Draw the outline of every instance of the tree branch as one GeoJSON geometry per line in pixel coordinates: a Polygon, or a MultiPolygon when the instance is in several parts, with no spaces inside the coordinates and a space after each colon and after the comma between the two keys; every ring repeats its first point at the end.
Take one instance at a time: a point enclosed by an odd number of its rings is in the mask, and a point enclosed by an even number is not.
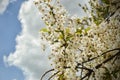
{"type": "Polygon", "coordinates": [[[120,52],[120,48],[114,48],[116,49],[109,50],[105,52],[100,55],[99,55],[96,57],[95,57],[83,62],[84,63],[86,63],[91,61],[99,57],[101,57],[101,56],[113,51],[119,50],[120,52]]]}
{"type": "MultiPolygon", "coordinates": [[[[93,69],[88,68],[84,66],[83,63],[86,63],[96,59],[110,52],[118,50],[118,52],[117,53],[108,58],[108,59],[105,60],[103,62],[95,66],[96,69],[99,69],[102,66],[102,64],[104,64],[111,60],[117,56],[120,55],[120,48],[115,48],[116,49],[108,50],[108,51],[104,52],[100,55],[96,57],[92,58],[86,61],[82,62],[82,64],[81,63],[77,63],[77,65],[75,69],[81,69],[82,72],[83,70],[89,71],[85,74],[85,76],[82,77],[82,76],[81,76],[81,80],[85,79],[86,77],[88,77],[88,80],[92,73],[94,73],[93,69]]],[[[45,72],[42,76],[40,80],[42,80],[45,75],[48,73],[55,70],[54,69],[51,69],[51,70],[45,72]]],[[[50,76],[48,80],[51,80],[51,78],[53,78],[56,74],[58,74],[60,71],[58,71],[52,75],[51,77],[50,76]]],[[[69,66],[67,67],[67,66],[65,66],[63,67],[64,69],[69,69],[69,68],[72,68],[69,66]]],[[[82,74],[81,75],[82,75],[82,74]]]]}
{"type": "Polygon", "coordinates": [[[40,80],[42,80],[46,74],[52,71],[54,71],[54,69],[52,69],[47,71],[42,75],[42,76],[40,80]]]}
{"type": "Polygon", "coordinates": [[[103,64],[104,64],[113,59],[115,56],[120,55],[120,51],[118,52],[114,55],[104,61],[100,64],[99,64],[96,66],[94,67],[97,69],[101,67],[102,65],[103,64]]]}
{"type": "Polygon", "coordinates": [[[50,77],[49,78],[48,80],[50,80],[56,75],[60,72],[58,71],[55,73],[50,77]]]}
{"type": "MultiPolygon", "coordinates": [[[[103,65],[101,64],[104,64],[116,57],[118,55],[120,55],[120,48],[116,48],[105,52],[100,55],[89,60],[84,62],[84,63],[89,62],[99,57],[108,53],[112,51],[119,50],[116,54],[110,57],[104,61],[100,64],[96,65],[95,68],[98,69],[103,65]]],[[[85,79],[87,76],[89,78],[94,71],[93,70],[88,68],[84,66],[80,63],[78,63],[77,65],[77,69],[78,68],[82,69],[80,70],[84,69],[88,71],[88,73],[84,74],[86,75],[82,77],[81,80],[85,79]],[[82,67],[79,67],[80,64],[82,67]]]]}

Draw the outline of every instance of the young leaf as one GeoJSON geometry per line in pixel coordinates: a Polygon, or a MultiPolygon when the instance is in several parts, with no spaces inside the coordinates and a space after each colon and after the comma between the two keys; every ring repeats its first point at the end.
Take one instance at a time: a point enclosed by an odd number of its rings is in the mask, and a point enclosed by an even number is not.
{"type": "Polygon", "coordinates": [[[66,38],[66,41],[68,41],[74,36],[72,34],[68,34],[66,38]]]}
{"type": "Polygon", "coordinates": [[[59,80],[66,80],[64,78],[64,74],[61,74],[58,79],[59,80]]]}
{"type": "Polygon", "coordinates": [[[46,28],[42,28],[41,30],[40,28],[40,32],[48,32],[50,31],[46,28]]]}
{"type": "Polygon", "coordinates": [[[105,67],[101,67],[105,69],[105,71],[103,79],[106,80],[112,80],[112,77],[110,72],[107,67],[103,66],[105,67]]]}
{"type": "Polygon", "coordinates": [[[108,4],[110,3],[110,0],[102,0],[103,3],[108,4]]]}
{"type": "Polygon", "coordinates": [[[113,78],[115,78],[119,77],[117,75],[120,70],[119,69],[115,69],[114,72],[113,70],[111,74],[115,77],[113,78]]]}
{"type": "Polygon", "coordinates": [[[61,33],[58,38],[61,40],[63,39],[63,35],[61,33]]]}
{"type": "Polygon", "coordinates": [[[76,34],[81,34],[82,33],[82,29],[76,29],[76,34]]]}
{"type": "Polygon", "coordinates": [[[66,28],[66,33],[67,35],[70,31],[70,29],[68,28],[66,28]]]}
{"type": "Polygon", "coordinates": [[[85,29],[85,33],[86,33],[92,28],[88,27],[85,29]]]}

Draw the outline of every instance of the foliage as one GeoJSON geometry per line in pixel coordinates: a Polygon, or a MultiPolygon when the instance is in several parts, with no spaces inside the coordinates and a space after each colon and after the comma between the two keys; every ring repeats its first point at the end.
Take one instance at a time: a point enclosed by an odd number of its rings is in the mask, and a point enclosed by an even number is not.
{"type": "Polygon", "coordinates": [[[89,15],[81,19],[81,18],[74,16],[71,17],[66,10],[60,3],[60,0],[54,0],[56,1],[48,0],[38,0],[34,2],[36,3],[34,4],[38,6],[38,8],[43,15],[43,17],[42,18],[46,25],[46,28],[41,29],[40,31],[42,35],[42,39],[49,43],[51,47],[52,52],[51,53],[50,60],[52,60],[52,65],[54,69],[52,69],[46,72],[41,78],[41,80],[42,80],[45,75],[49,72],[53,71],[53,75],[50,76],[48,80],[52,79],[55,80],[103,80],[116,80],[120,79],[120,66],[118,63],[120,60],[119,58],[120,54],[120,29],[119,25],[120,17],[119,13],[120,11],[119,7],[120,1],[116,0],[90,0],[89,3],[91,7],[87,7],[87,5],[83,5],[83,7],[80,3],[79,6],[89,15]]]}

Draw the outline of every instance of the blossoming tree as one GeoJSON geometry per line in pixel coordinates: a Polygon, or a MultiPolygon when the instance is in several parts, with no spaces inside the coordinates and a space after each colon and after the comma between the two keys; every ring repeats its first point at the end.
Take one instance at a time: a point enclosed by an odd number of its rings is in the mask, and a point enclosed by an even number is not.
{"type": "Polygon", "coordinates": [[[51,63],[53,68],[53,69],[50,70],[46,72],[42,75],[41,80],[43,80],[44,76],[46,76],[47,73],[52,72],[52,75],[47,79],[49,80],[53,79],[54,80],[120,80],[120,0],[91,0],[89,1],[90,7],[86,5],[80,6],[82,5],[78,3],[78,7],[79,5],[88,15],[88,16],[81,18],[73,16],[69,16],[69,15],[65,8],[60,4],[60,0],[36,0],[35,3],[40,11],[43,15],[43,17],[42,18],[46,25],[46,27],[41,29],[40,31],[41,35],[41,39],[42,39],[50,44],[51,48],[51,53],[49,59],[53,62],[51,63]]]}

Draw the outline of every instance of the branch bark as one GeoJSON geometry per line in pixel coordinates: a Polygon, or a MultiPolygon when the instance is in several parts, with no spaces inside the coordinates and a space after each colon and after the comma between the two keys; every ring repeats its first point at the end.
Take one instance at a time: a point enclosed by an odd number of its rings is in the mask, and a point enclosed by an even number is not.
{"type": "Polygon", "coordinates": [[[50,72],[55,70],[53,69],[46,71],[42,76],[40,80],[43,80],[44,76],[50,72]]]}

